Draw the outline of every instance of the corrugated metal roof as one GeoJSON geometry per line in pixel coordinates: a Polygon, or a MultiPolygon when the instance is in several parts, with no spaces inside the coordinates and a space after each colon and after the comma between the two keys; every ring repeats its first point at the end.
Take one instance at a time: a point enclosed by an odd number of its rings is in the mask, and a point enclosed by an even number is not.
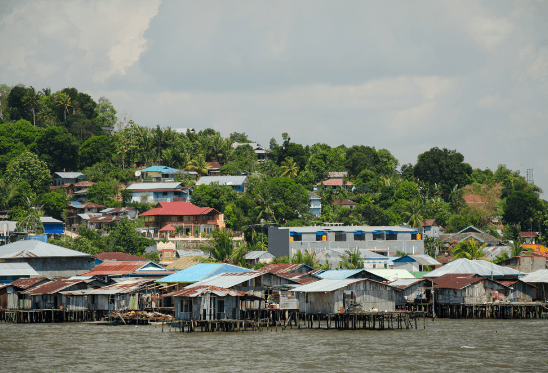
{"type": "Polygon", "coordinates": [[[86,293],[90,295],[102,295],[125,294],[132,293],[137,291],[144,286],[155,281],[152,279],[132,279],[125,281],[121,282],[111,285],[103,287],[99,289],[89,290],[86,293]]]}
{"type": "Polygon", "coordinates": [[[398,279],[416,279],[409,271],[402,269],[366,269],[366,271],[375,275],[383,278],[389,281],[394,281],[398,279]]]}
{"type": "Polygon", "coordinates": [[[280,227],[277,229],[284,229],[289,230],[293,232],[308,233],[314,233],[319,231],[340,232],[347,232],[362,231],[367,233],[371,233],[375,231],[397,231],[403,233],[408,233],[413,232],[417,230],[416,228],[407,228],[399,226],[310,226],[308,227],[280,227]]]}
{"type": "Polygon", "coordinates": [[[244,257],[244,259],[248,260],[252,260],[261,258],[266,259],[271,258],[275,258],[274,255],[271,254],[267,251],[251,251],[247,253],[246,253],[244,257]]]}
{"type": "Polygon", "coordinates": [[[205,285],[218,286],[218,287],[227,288],[227,289],[240,284],[248,281],[254,278],[264,275],[264,273],[254,272],[249,272],[245,273],[224,273],[213,276],[202,280],[194,284],[187,286],[190,287],[205,285]]]}
{"type": "Polygon", "coordinates": [[[27,289],[43,281],[48,280],[47,278],[43,277],[36,277],[34,278],[24,278],[13,281],[10,285],[12,285],[22,289],[27,289]]]}
{"type": "Polygon", "coordinates": [[[150,260],[133,255],[121,252],[104,252],[94,255],[94,257],[100,260],[105,261],[144,261],[148,262],[150,260]]]}
{"type": "Polygon", "coordinates": [[[129,190],[142,190],[163,189],[175,189],[181,186],[181,182],[160,182],[156,183],[136,183],[132,184],[125,189],[129,190]]]}
{"type": "Polygon", "coordinates": [[[249,180],[248,180],[247,176],[202,176],[195,185],[197,186],[202,185],[208,185],[212,183],[217,183],[220,185],[239,186],[244,184],[249,184],[249,180]]]}
{"type": "Polygon", "coordinates": [[[485,258],[491,260],[491,261],[495,260],[497,256],[503,254],[505,251],[509,256],[510,258],[511,254],[511,248],[508,246],[487,246],[482,249],[485,258]]]}
{"type": "Polygon", "coordinates": [[[157,264],[150,261],[107,261],[98,265],[91,270],[81,274],[84,275],[115,276],[122,275],[127,275],[139,273],[144,275],[155,274],[159,273],[161,275],[170,273],[169,271],[157,264]]]}
{"type": "MultiPolygon", "coordinates": [[[[476,283],[484,281],[490,281],[490,279],[472,274],[461,274],[453,273],[451,274],[447,274],[432,280],[434,283],[434,287],[438,289],[452,289],[459,290],[476,283]]],[[[506,285],[499,283],[501,285],[506,287],[506,285]]]]}
{"type": "Polygon", "coordinates": [[[91,255],[59,246],[34,240],[25,240],[0,246],[0,258],[4,259],[13,258],[25,258],[48,257],[91,257],[91,255]]]}
{"type": "MultiPolygon", "coordinates": [[[[412,285],[420,282],[425,280],[427,279],[420,279],[414,278],[416,279],[399,279],[389,283],[391,284],[389,285],[394,286],[404,289],[412,285]]],[[[430,282],[430,280],[427,281],[430,282]]]]}
{"type": "Polygon", "coordinates": [[[183,256],[166,266],[166,269],[171,270],[182,270],[190,267],[198,263],[199,259],[205,258],[208,256],[183,256]]]}
{"type": "Polygon", "coordinates": [[[365,281],[365,279],[322,279],[317,281],[297,287],[293,290],[299,292],[328,292],[343,288],[351,284],[356,283],[361,281],[365,281]]]}
{"type": "Polygon", "coordinates": [[[302,266],[306,266],[308,270],[307,272],[313,270],[314,268],[302,263],[291,263],[289,264],[269,264],[265,266],[264,266],[257,271],[262,272],[267,272],[276,274],[281,273],[290,273],[295,271],[301,267],[302,266]]]}
{"type": "Polygon", "coordinates": [[[252,295],[248,294],[244,292],[233,290],[228,289],[216,286],[208,285],[203,285],[199,286],[193,287],[188,287],[178,291],[166,294],[163,296],[182,297],[198,297],[207,294],[213,294],[220,297],[224,297],[229,296],[251,298],[256,299],[260,299],[262,298],[252,295]]]}
{"type": "Polygon", "coordinates": [[[329,270],[317,275],[318,276],[324,279],[346,279],[350,277],[365,271],[364,269],[342,269],[340,270],[329,270]]]}
{"type": "Polygon", "coordinates": [[[520,279],[523,281],[529,283],[548,283],[548,269],[541,269],[534,272],[530,273],[520,279]]]}
{"type": "Polygon", "coordinates": [[[40,221],[43,223],[50,223],[63,224],[63,221],[55,219],[52,217],[40,217],[40,221]]]}
{"type": "Polygon", "coordinates": [[[454,274],[467,273],[477,274],[481,276],[488,277],[492,275],[497,277],[502,276],[517,276],[521,274],[519,271],[507,267],[503,267],[487,261],[481,260],[470,260],[462,258],[461,259],[457,259],[423,276],[425,278],[435,278],[447,274],[456,273],[454,274]]]}
{"type": "Polygon", "coordinates": [[[75,179],[83,176],[84,177],[86,176],[82,173],[78,172],[55,172],[54,175],[58,175],[59,177],[64,178],[75,179]]]}
{"type": "Polygon", "coordinates": [[[235,273],[248,272],[254,272],[248,269],[224,263],[199,263],[190,267],[156,281],[159,283],[193,283],[220,273],[229,272],[235,273]]]}
{"type": "Polygon", "coordinates": [[[65,278],[60,278],[32,288],[27,290],[21,293],[28,294],[53,294],[58,292],[71,286],[84,282],[85,281],[79,280],[69,280],[65,278]]]}
{"type": "Polygon", "coordinates": [[[39,276],[39,273],[34,270],[29,264],[25,262],[21,263],[20,261],[16,263],[0,263],[0,276],[39,276]]]}
{"type": "Polygon", "coordinates": [[[413,260],[421,265],[441,265],[441,263],[440,263],[433,258],[426,254],[420,255],[412,254],[414,255],[407,255],[396,260],[393,261],[396,262],[404,262],[406,257],[413,259],[413,260]]]}
{"type": "MultiPolygon", "coordinates": [[[[357,248],[360,253],[361,258],[366,259],[370,259],[389,260],[389,257],[382,255],[370,250],[365,249],[361,249],[357,248]]],[[[347,251],[351,251],[353,252],[357,249],[339,248],[332,248],[328,250],[338,254],[339,255],[346,255],[347,251]]],[[[324,253],[321,254],[324,255],[324,253]]]]}
{"type": "Polygon", "coordinates": [[[208,256],[211,254],[208,252],[203,250],[195,249],[187,249],[183,250],[177,250],[177,254],[181,257],[188,256],[194,257],[199,256],[208,256]]]}
{"type": "Polygon", "coordinates": [[[179,170],[166,166],[156,165],[140,170],[142,172],[158,172],[173,173],[178,171],[179,170]]]}

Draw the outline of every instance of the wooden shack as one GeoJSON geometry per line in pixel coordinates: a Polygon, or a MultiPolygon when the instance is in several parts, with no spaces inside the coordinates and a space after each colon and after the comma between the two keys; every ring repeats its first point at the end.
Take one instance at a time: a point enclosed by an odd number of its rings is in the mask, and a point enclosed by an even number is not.
{"type": "Polygon", "coordinates": [[[431,280],[427,279],[400,279],[390,283],[390,285],[401,289],[402,291],[396,293],[396,306],[398,307],[403,305],[407,303],[423,303],[431,301],[432,284],[431,280]]]}
{"type": "Polygon", "coordinates": [[[61,293],[63,291],[68,291],[85,290],[95,286],[90,284],[84,280],[73,280],[65,278],[47,282],[43,284],[24,291],[20,294],[25,294],[30,299],[31,309],[66,309],[66,303],[64,303],[65,299],[61,293]]]}
{"type": "Polygon", "coordinates": [[[401,291],[401,289],[367,279],[324,279],[314,282],[295,288],[295,292],[299,293],[299,311],[303,313],[314,314],[332,314],[345,313],[352,309],[352,312],[377,310],[382,311],[394,311],[397,297],[397,293],[401,291]]]}
{"type": "Polygon", "coordinates": [[[175,318],[179,320],[207,320],[240,319],[242,311],[246,310],[246,301],[260,300],[259,297],[239,291],[219,287],[210,285],[199,285],[197,286],[189,287],[175,292],[166,294],[165,296],[173,297],[174,303],[175,318]]]}
{"type": "Polygon", "coordinates": [[[7,309],[30,309],[32,306],[30,299],[26,298],[21,292],[50,281],[49,279],[42,277],[35,278],[22,278],[7,284],[0,286],[0,308],[7,309]]]}
{"type": "Polygon", "coordinates": [[[479,304],[489,302],[505,302],[508,300],[509,288],[499,282],[483,277],[471,274],[447,274],[434,279],[433,278],[435,291],[435,302],[439,304],[479,304]]]}
{"type": "Polygon", "coordinates": [[[526,283],[521,280],[500,280],[496,282],[498,282],[508,287],[508,293],[507,300],[509,301],[511,300],[515,302],[532,302],[536,288],[536,285],[526,283]]]}

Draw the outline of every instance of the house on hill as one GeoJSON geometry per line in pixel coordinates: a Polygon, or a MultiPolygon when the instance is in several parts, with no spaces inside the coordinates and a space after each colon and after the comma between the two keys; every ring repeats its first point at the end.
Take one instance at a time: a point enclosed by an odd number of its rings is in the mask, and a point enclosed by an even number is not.
{"type": "Polygon", "coordinates": [[[211,232],[216,229],[225,227],[224,219],[224,215],[212,208],[206,207],[199,207],[187,202],[160,202],[152,209],[140,215],[145,221],[145,227],[153,228],[157,231],[168,225],[175,227],[182,226],[185,234],[195,234],[195,230],[198,230],[200,234],[211,232]]]}
{"type": "Polygon", "coordinates": [[[519,234],[522,239],[524,240],[525,244],[533,244],[533,245],[537,243],[536,241],[538,238],[538,233],[534,232],[520,232],[519,234]]]}
{"type": "Polygon", "coordinates": [[[452,241],[461,242],[467,240],[474,240],[481,244],[487,244],[487,246],[497,246],[502,244],[501,240],[472,226],[469,226],[456,233],[448,233],[440,234],[439,238],[441,239],[444,244],[444,246],[448,247],[452,241]]]}
{"type": "Polygon", "coordinates": [[[67,184],[70,184],[79,182],[86,179],[86,177],[83,173],[77,172],[56,172],[53,174],[52,181],[52,185],[55,186],[63,186],[67,184]]]}
{"type": "Polygon", "coordinates": [[[335,204],[342,207],[346,207],[352,209],[356,208],[358,205],[359,204],[355,202],[347,199],[335,199],[334,201],[333,199],[333,204],[335,204]]]}
{"type": "Polygon", "coordinates": [[[314,193],[309,191],[308,193],[310,204],[310,212],[313,216],[318,217],[321,215],[321,203],[322,197],[314,193]]]}
{"type": "Polygon", "coordinates": [[[180,171],[178,170],[167,166],[155,165],[150,167],[139,170],[141,178],[145,180],[160,182],[165,181],[169,181],[174,182],[175,174],[180,171]]]}
{"type": "Polygon", "coordinates": [[[220,163],[218,162],[205,162],[207,163],[209,167],[207,169],[209,177],[210,176],[212,176],[219,175],[222,167],[220,163]]]}
{"type": "Polygon", "coordinates": [[[185,186],[180,182],[149,182],[147,183],[134,183],[127,187],[126,190],[130,191],[132,196],[131,199],[132,202],[146,202],[150,203],[165,202],[184,202],[188,201],[193,188],[189,186],[185,186]]]}
{"type": "Polygon", "coordinates": [[[242,194],[249,183],[249,180],[247,176],[203,176],[197,181],[196,185],[197,187],[201,185],[209,185],[215,183],[221,186],[229,186],[235,191],[242,194]]]}
{"type": "Polygon", "coordinates": [[[426,219],[421,223],[423,227],[417,228],[420,234],[426,237],[434,238],[438,238],[440,235],[440,227],[436,221],[436,219],[426,219]]]}
{"type": "Polygon", "coordinates": [[[335,189],[340,187],[345,189],[350,190],[353,188],[353,182],[349,181],[344,182],[344,180],[340,178],[336,178],[334,179],[328,179],[321,182],[313,186],[313,191],[315,191],[323,189],[324,188],[322,187],[335,189]]]}

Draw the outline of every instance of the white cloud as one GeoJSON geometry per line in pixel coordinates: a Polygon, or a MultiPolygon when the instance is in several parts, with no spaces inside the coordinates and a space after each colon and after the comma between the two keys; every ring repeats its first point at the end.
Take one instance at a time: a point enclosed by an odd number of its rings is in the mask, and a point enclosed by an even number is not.
{"type": "Polygon", "coordinates": [[[505,18],[483,17],[476,17],[470,21],[470,30],[476,41],[489,50],[493,50],[503,43],[513,30],[513,24],[505,18]]]}
{"type": "Polygon", "coordinates": [[[501,98],[499,93],[491,95],[489,94],[483,96],[482,98],[477,100],[476,104],[478,107],[492,110],[500,110],[507,109],[511,104],[511,100],[506,100],[501,98]]]}
{"type": "Polygon", "coordinates": [[[548,48],[542,48],[537,55],[535,59],[530,66],[528,71],[531,76],[538,80],[545,81],[548,77],[548,48]]]}

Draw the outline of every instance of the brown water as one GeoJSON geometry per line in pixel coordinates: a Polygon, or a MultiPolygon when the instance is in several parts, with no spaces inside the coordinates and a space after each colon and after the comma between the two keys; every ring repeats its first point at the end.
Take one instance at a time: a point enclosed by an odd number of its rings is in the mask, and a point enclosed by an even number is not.
{"type": "Polygon", "coordinates": [[[294,330],[235,333],[185,333],[161,331],[160,327],[146,326],[103,326],[84,324],[0,324],[0,372],[103,372],[107,371],[156,372],[242,372],[247,371],[270,372],[306,371],[325,372],[548,372],[548,320],[427,320],[425,330],[421,319],[418,330],[376,331],[354,331],[294,330]]]}

